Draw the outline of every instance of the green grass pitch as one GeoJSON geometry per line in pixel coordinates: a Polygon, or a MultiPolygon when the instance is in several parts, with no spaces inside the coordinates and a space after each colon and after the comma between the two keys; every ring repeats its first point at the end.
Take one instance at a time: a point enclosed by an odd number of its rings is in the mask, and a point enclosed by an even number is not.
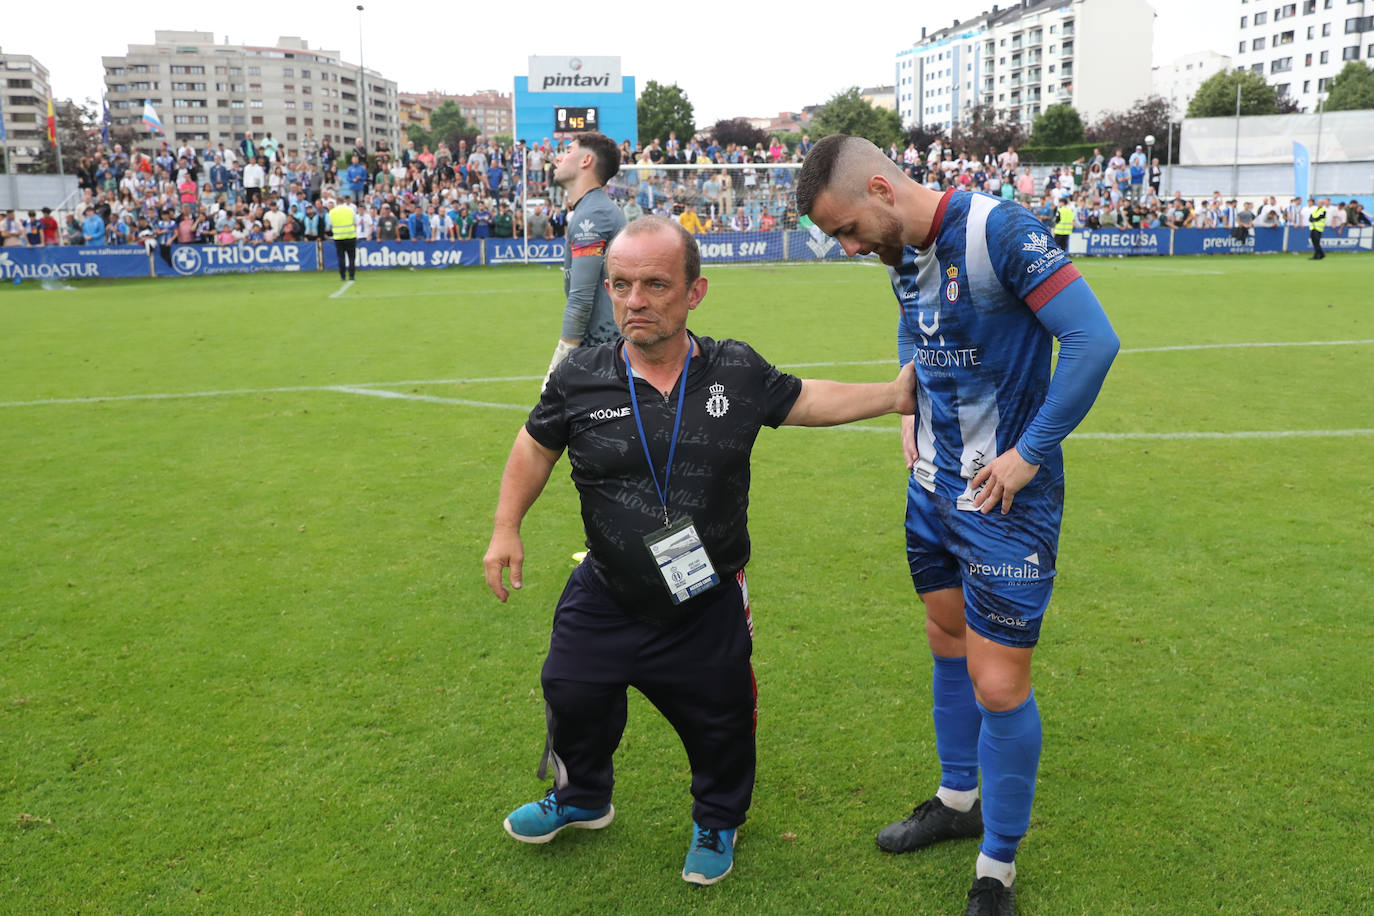
{"type": "MultiPolygon", "coordinates": [[[[543,791],[533,774],[544,739],[539,673],[553,606],[582,538],[565,461],[525,522],[525,588],[502,606],[485,590],[480,567],[503,462],[552,352],[560,314],[558,270],[533,267],[363,273],[349,291],[325,273],[0,288],[0,447],[4,461],[0,571],[0,913],[960,913],[977,845],[966,841],[895,858],[876,850],[873,833],[931,793],[938,779],[930,725],[929,660],[902,550],[904,476],[893,417],[838,430],[764,430],[755,452],[750,579],[760,697],[758,786],[730,879],[704,890],[679,879],[689,835],[688,770],[676,735],[637,694],[619,756],[615,824],[530,848],[501,831],[504,814],[543,791]]],[[[1374,691],[1370,673],[1374,630],[1374,314],[1368,257],[1335,254],[1324,265],[1289,256],[1080,261],[1124,343],[1095,410],[1066,445],[1068,496],[1057,585],[1035,666],[1046,739],[1033,822],[1018,859],[1021,914],[1374,912],[1374,691]]],[[[784,369],[843,380],[885,380],[895,372],[894,302],[882,271],[866,265],[715,267],[693,330],[744,339],[784,369]]]]}

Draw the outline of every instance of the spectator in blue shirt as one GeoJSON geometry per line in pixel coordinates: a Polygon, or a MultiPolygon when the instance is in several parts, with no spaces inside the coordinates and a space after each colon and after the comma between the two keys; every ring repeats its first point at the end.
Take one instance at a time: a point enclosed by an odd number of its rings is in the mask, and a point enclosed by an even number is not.
{"type": "Polygon", "coordinates": [[[96,213],[93,207],[87,207],[84,212],[84,220],[82,224],[82,234],[86,245],[104,245],[106,241],[106,224],[96,213]]]}
{"type": "Polygon", "coordinates": [[[356,204],[361,202],[366,192],[367,176],[366,168],[361,164],[358,156],[354,155],[351,164],[346,171],[346,176],[351,194],[356,204]]]}
{"type": "Polygon", "coordinates": [[[429,239],[428,221],[424,213],[416,206],[411,211],[407,218],[408,228],[411,240],[418,241],[425,241],[429,239]]]}
{"type": "Polygon", "coordinates": [[[493,216],[486,202],[483,201],[476,212],[475,217],[475,224],[473,238],[486,238],[491,236],[491,225],[493,220],[493,216]]]}

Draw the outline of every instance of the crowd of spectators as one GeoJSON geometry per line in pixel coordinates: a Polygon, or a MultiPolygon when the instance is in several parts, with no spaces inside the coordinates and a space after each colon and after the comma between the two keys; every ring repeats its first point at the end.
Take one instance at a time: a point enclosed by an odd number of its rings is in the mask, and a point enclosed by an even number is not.
{"type": "MultiPolygon", "coordinates": [[[[1141,145],[1126,157],[1118,147],[1109,158],[1099,148],[1067,165],[1051,168],[1038,181],[1011,146],[999,153],[993,150],[980,158],[961,152],[956,154],[936,141],[924,155],[910,145],[898,159],[894,149],[888,152],[916,181],[936,190],[951,188],[982,191],[1022,203],[1047,225],[1055,223],[1057,209],[1067,202],[1075,208],[1075,228],[1117,230],[1204,228],[1231,229],[1270,228],[1288,226],[1305,228],[1316,200],[1295,198],[1281,206],[1272,195],[1256,205],[1252,200],[1238,206],[1236,199],[1224,200],[1218,190],[1205,200],[1188,200],[1179,191],[1167,200],[1160,195],[1164,171],[1156,157],[1148,161],[1141,145]]],[[[1331,208],[1327,230],[1337,230],[1346,225],[1371,225],[1360,203],[1352,199],[1345,205],[1331,208]]]]}
{"type": "MultiPolygon", "coordinates": [[[[397,153],[382,139],[370,153],[358,141],[338,151],[310,131],[290,148],[272,137],[247,134],[235,145],[172,148],[165,140],[153,156],[114,144],[80,163],[77,173],[81,197],[63,223],[48,210],[0,218],[0,245],[22,246],[143,243],[169,257],[172,243],[231,244],[318,240],[326,235],[326,200],[349,199],[357,205],[359,239],[448,241],[520,237],[548,239],[564,235],[566,212],[552,172],[567,140],[501,145],[482,136],[451,149],[441,142],[435,150],[409,142],[397,153]]],[[[889,147],[888,154],[916,181],[933,189],[979,190],[1021,203],[1050,225],[1065,202],[1073,204],[1078,229],[1305,227],[1314,201],[1279,204],[1274,197],[1240,206],[1217,193],[1202,201],[1160,197],[1163,169],[1138,146],[1128,157],[1119,148],[1109,157],[1100,150],[1035,177],[1013,147],[976,156],[936,141],[927,149],[889,147]]],[[[637,148],[621,143],[622,170],[606,188],[629,221],[650,213],[676,218],[692,233],[789,229],[799,226],[793,191],[795,169],[812,146],[808,135],[791,147],[774,137],[754,144],[720,143],[705,135],[682,141],[674,133],[637,148]]],[[[1331,207],[1327,231],[1370,224],[1359,203],[1331,207]]]]}

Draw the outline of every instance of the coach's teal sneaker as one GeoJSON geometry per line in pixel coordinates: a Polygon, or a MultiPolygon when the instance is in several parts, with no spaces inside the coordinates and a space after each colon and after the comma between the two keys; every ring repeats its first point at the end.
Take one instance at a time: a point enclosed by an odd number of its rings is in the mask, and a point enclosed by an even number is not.
{"type": "Polygon", "coordinates": [[[524,805],[512,812],[504,821],[504,829],[518,841],[534,844],[547,843],[565,828],[600,829],[610,824],[614,817],[613,804],[597,809],[584,809],[558,803],[554,796],[554,789],[550,788],[543,798],[524,805]]]}
{"type": "Polygon", "coordinates": [[[704,886],[713,884],[721,880],[733,869],[733,852],[737,829],[704,828],[694,822],[695,837],[686,857],[682,875],[685,881],[704,886]]]}

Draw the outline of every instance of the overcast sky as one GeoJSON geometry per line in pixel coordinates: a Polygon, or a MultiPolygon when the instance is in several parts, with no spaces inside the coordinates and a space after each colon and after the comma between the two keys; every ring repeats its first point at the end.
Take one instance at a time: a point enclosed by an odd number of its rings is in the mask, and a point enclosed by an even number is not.
{"type": "MultiPolygon", "coordinates": [[[[650,80],[681,86],[694,107],[699,125],[730,117],[765,117],[819,103],[850,86],[888,85],[894,81],[895,54],[918,38],[923,25],[932,31],[975,16],[992,6],[985,0],[943,0],[939,4],[884,3],[868,15],[836,3],[786,2],[747,6],[736,2],[657,2],[614,5],[533,0],[476,3],[427,0],[365,0],[362,14],[354,1],[316,0],[119,4],[78,0],[52,2],[7,0],[0,21],[0,50],[33,55],[49,69],[56,98],[98,98],[103,88],[102,55],[124,55],[129,44],[151,44],[157,29],[213,32],[217,42],[271,45],[282,35],[300,35],[314,48],[340,51],[347,62],[357,63],[361,26],[364,63],[407,91],[442,90],[461,94],[489,88],[511,92],[513,76],[526,74],[528,55],[620,56],[623,74],[634,76],[639,90],[650,80]]],[[[1154,57],[1156,64],[1196,51],[1231,52],[1235,0],[1151,0],[1156,10],[1154,57]]]]}

